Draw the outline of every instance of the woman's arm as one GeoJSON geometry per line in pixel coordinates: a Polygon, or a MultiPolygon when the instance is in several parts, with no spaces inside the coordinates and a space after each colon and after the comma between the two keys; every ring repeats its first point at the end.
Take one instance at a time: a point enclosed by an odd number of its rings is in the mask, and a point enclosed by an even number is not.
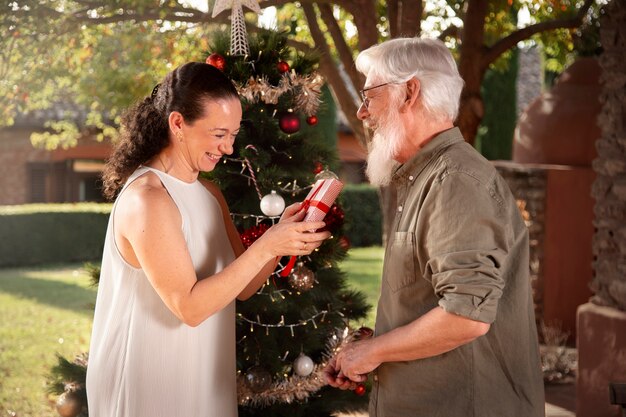
{"type": "MultiPolygon", "coordinates": [[[[232,220],[227,203],[219,187],[213,183],[205,180],[201,180],[202,183],[212,195],[216,198],[220,205],[222,211],[225,227],[236,257],[238,257],[246,251],[241,241],[240,236],[232,220]]],[[[268,278],[275,269],[280,257],[276,258],[266,263],[260,271],[255,277],[244,289],[237,297],[238,300],[246,300],[256,293],[261,286],[266,282],[268,278]]],[[[287,208],[286,213],[286,217],[291,217],[289,213],[287,208]]],[[[298,210],[300,205],[297,206],[298,210]]]]}
{"type": "Polygon", "coordinates": [[[308,233],[311,227],[321,228],[325,223],[309,224],[284,222],[273,226],[233,262],[217,274],[201,280],[197,279],[181,228],[182,221],[177,207],[160,183],[150,185],[142,181],[129,187],[118,204],[115,215],[116,238],[123,248],[122,252],[129,263],[141,266],[155,289],[168,308],[182,321],[191,326],[197,326],[207,318],[223,308],[240,295],[262,270],[267,265],[279,256],[308,254],[330,235],[326,232],[308,233]],[[305,251],[303,242],[309,242],[305,251]]]}

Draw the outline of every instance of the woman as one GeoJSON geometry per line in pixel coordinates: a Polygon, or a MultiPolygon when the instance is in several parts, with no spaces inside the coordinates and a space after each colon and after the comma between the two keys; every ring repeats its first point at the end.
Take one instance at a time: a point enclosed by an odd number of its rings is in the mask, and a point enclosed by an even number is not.
{"type": "Polygon", "coordinates": [[[242,300],[254,294],[275,268],[280,256],[309,254],[330,236],[328,232],[308,232],[323,227],[324,222],[302,224],[303,213],[296,204],[287,208],[280,221],[245,251],[230,217],[226,202],[216,184],[197,178],[200,171],[212,171],[223,155],[231,154],[242,116],[241,106],[234,86],[220,71],[204,63],[188,63],[169,73],[151,95],[126,113],[122,121],[121,138],[104,171],[104,192],[109,198],[117,197],[109,220],[94,319],[87,379],[89,414],[95,417],[125,416],[130,417],[212,416],[227,417],[237,415],[235,353],[235,298],[242,300]]]}

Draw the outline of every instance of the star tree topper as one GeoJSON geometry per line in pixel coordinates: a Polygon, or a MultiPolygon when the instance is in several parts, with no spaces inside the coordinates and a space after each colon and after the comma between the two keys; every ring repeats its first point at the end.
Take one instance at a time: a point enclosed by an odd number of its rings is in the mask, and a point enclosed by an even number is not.
{"type": "Polygon", "coordinates": [[[212,13],[213,18],[223,11],[229,8],[231,9],[231,39],[230,52],[232,56],[241,55],[249,55],[249,48],[242,5],[245,6],[259,15],[262,12],[257,0],[216,0],[212,13]]]}

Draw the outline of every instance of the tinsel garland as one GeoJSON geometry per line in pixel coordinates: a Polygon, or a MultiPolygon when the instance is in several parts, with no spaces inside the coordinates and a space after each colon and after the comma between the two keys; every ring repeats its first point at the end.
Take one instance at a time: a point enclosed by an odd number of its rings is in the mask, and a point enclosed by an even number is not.
{"type": "Polygon", "coordinates": [[[350,331],[347,327],[343,331],[339,331],[331,336],[327,342],[322,362],[315,365],[313,372],[307,376],[300,376],[294,373],[293,375],[271,385],[268,389],[258,393],[253,392],[248,386],[245,379],[245,375],[239,374],[237,377],[237,383],[238,401],[240,406],[261,407],[266,407],[278,402],[285,403],[289,403],[306,400],[308,397],[327,385],[324,375],[324,370],[327,365],[329,360],[333,357],[347,344],[360,337],[359,331],[350,331]]]}
{"type": "Polygon", "coordinates": [[[293,92],[296,97],[294,104],[294,111],[300,111],[309,116],[316,114],[321,101],[320,99],[321,91],[324,81],[321,75],[314,73],[306,75],[299,75],[292,72],[283,74],[277,86],[272,85],[266,77],[250,78],[245,85],[241,85],[237,88],[239,95],[250,103],[256,103],[260,101],[266,104],[277,104],[279,97],[288,92],[293,92]]]}

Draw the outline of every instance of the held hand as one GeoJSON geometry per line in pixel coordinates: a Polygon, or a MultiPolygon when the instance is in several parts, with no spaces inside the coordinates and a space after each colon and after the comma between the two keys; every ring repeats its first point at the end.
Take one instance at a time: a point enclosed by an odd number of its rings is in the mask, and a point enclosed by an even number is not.
{"type": "Polygon", "coordinates": [[[327,231],[321,232],[311,232],[311,230],[320,229],[325,226],[325,222],[309,222],[291,221],[291,219],[296,218],[301,215],[297,214],[292,216],[288,216],[286,219],[269,228],[253,245],[257,247],[260,245],[267,251],[271,257],[286,256],[300,256],[309,254],[323,243],[324,240],[330,237],[331,233],[327,231]]]}
{"type": "Polygon", "coordinates": [[[303,204],[301,202],[292,204],[286,208],[280,218],[279,222],[299,222],[303,220],[305,216],[306,212],[303,208],[303,204]]]}
{"type": "Polygon", "coordinates": [[[344,390],[353,390],[357,387],[357,383],[349,379],[340,371],[336,369],[336,357],[332,357],[323,372],[326,382],[333,387],[338,388],[344,390]]]}
{"type": "Polygon", "coordinates": [[[359,341],[352,342],[343,347],[336,357],[331,360],[324,372],[328,383],[332,386],[342,389],[354,389],[357,383],[367,380],[367,374],[377,368],[381,364],[373,359],[370,349],[373,339],[359,341]]]}

